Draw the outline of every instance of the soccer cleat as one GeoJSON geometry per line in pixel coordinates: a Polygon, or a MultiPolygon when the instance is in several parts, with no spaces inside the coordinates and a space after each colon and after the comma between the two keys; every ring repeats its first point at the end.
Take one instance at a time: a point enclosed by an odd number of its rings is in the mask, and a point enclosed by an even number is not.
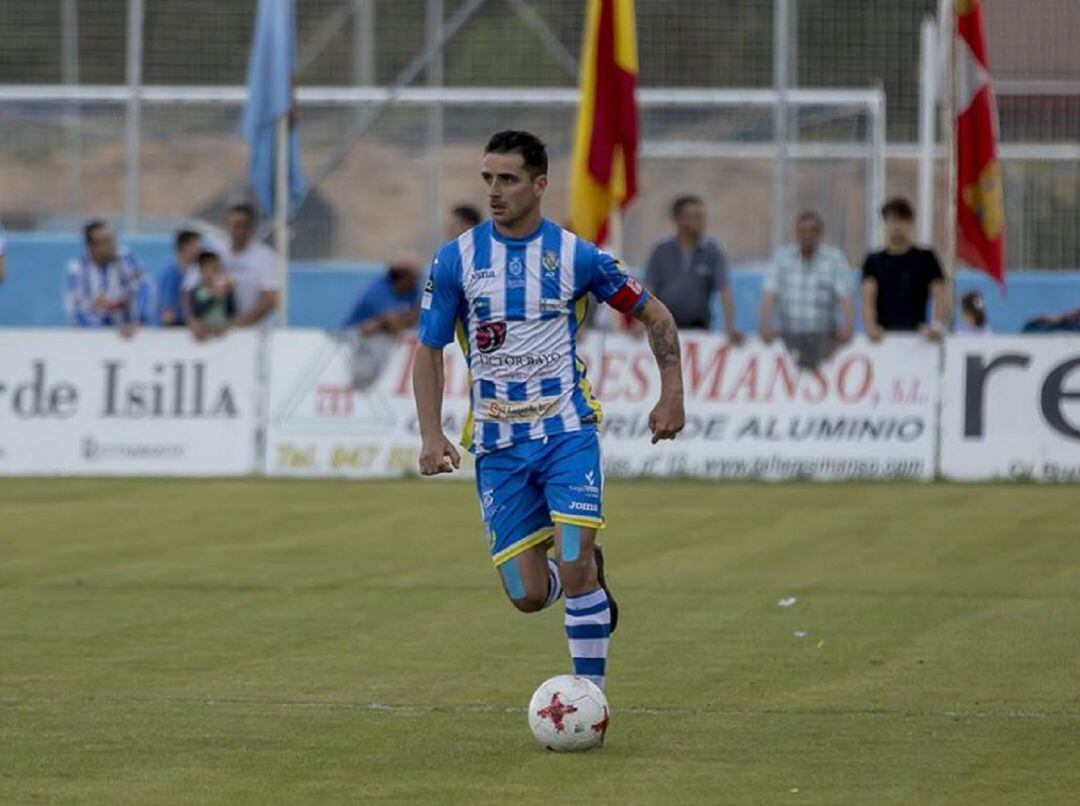
{"type": "Polygon", "coordinates": [[[604,571],[604,561],[602,547],[598,544],[594,546],[594,552],[597,568],[599,585],[604,590],[608,600],[610,611],[610,633],[614,633],[617,626],[619,610],[618,605],[606,582],[604,571]]]}

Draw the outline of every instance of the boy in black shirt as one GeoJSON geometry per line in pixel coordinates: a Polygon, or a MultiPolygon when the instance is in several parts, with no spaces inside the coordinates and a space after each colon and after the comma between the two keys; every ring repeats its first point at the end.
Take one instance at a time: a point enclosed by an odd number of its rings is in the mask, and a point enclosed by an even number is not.
{"type": "Polygon", "coordinates": [[[917,331],[936,341],[946,332],[946,316],[949,309],[943,270],[933,250],[915,247],[913,243],[914,211],[907,199],[895,198],[884,205],[881,211],[886,231],[886,249],[867,256],[862,269],[862,311],[866,333],[872,341],[879,341],[887,331],[917,331]],[[927,324],[927,304],[933,298],[934,324],[927,324]]]}

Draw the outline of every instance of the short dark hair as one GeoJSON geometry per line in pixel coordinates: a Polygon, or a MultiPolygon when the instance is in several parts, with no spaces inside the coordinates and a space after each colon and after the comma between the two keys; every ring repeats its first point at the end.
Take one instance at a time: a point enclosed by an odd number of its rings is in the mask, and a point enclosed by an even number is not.
{"type": "Polygon", "coordinates": [[[485,153],[498,153],[502,154],[521,153],[526,171],[534,178],[547,173],[548,169],[548,158],[546,146],[537,136],[529,132],[520,130],[505,130],[496,133],[491,137],[485,149],[485,153]]]}
{"type": "Polygon", "coordinates": [[[253,204],[246,202],[242,202],[231,205],[228,209],[228,213],[240,213],[245,215],[253,221],[257,220],[257,212],[255,207],[253,204]]]}
{"type": "Polygon", "coordinates": [[[220,255],[216,252],[209,250],[205,250],[200,252],[197,258],[197,262],[200,267],[203,267],[209,263],[220,263],[220,255]]]}
{"type": "Polygon", "coordinates": [[[189,244],[197,240],[201,239],[201,234],[195,231],[186,229],[178,231],[175,237],[175,247],[178,252],[189,244]]]}
{"type": "Polygon", "coordinates": [[[977,292],[967,292],[961,299],[961,308],[972,316],[973,321],[977,327],[984,327],[987,320],[987,316],[982,296],[977,292]]]}
{"type": "Polygon", "coordinates": [[[703,205],[703,199],[696,195],[688,194],[676,197],[671,206],[671,214],[672,218],[677,218],[683,211],[686,206],[694,204],[703,205]]]}
{"type": "Polygon", "coordinates": [[[913,206],[906,198],[897,196],[890,199],[881,207],[881,215],[884,220],[890,217],[895,217],[905,221],[913,221],[915,218],[915,212],[913,206]]]}
{"type": "Polygon", "coordinates": [[[824,229],[824,220],[822,215],[815,210],[808,210],[801,211],[796,220],[797,223],[808,220],[814,221],[820,229],[824,229]]]}
{"type": "Polygon", "coordinates": [[[453,207],[451,211],[452,215],[473,226],[480,224],[483,220],[482,214],[476,206],[469,204],[461,204],[453,207]]]}
{"type": "Polygon", "coordinates": [[[108,223],[101,219],[93,219],[86,222],[82,229],[84,241],[87,245],[91,244],[94,235],[99,229],[108,228],[108,223]]]}

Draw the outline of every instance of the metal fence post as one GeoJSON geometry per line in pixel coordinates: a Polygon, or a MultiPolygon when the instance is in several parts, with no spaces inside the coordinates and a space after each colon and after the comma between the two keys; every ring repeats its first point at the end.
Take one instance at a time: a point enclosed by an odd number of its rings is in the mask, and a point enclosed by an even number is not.
{"type": "Polygon", "coordinates": [[[139,224],[140,160],[142,69],[143,43],[144,0],[128,0],[127,37],[127,64],[126,68],[127,86],[125,183],[125,204],[124,227],[127,233],[137,232],[139,224]]]}
{"type": "MultiPolygon", "coordinates": [[[[427,217],[429,249],[434,250],[441,239],[441,154],[444,136],[444,110],[440,101],[433,101],[428,113],[426,143],[428,167],[427,196],[427,217]]],[[[436,89],[444,84],[444,50],[440,42],[444,19],[444,0],[427,0],[426,27],[426,41],[428,48],[437,47],[437,53],[427,66],[427,84],[436,89]]]]}
{"type": "Polygon", "coordinates": [[[791,41],[791,0],[774,0],[773,55],[773,75],[774,89],[777,95],[774,117],[773,210],[771,233],[771,245],[774,252],[780,247],[783,241],[787,218],[788,162],[788,93],[791,74],[789,45],[791,41]]]}

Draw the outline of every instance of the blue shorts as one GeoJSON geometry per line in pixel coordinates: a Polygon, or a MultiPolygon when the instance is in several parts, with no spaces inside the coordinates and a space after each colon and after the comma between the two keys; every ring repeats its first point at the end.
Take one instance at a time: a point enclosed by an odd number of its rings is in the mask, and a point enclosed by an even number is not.
{"type": "Polygon", "coordinates": [[[603,528],[602,490],[603,480],[598,432],[593,428],[537,439],[479,456],[477,460],[477,485],[493,562],[498,566],[530,548],[553,538],[555,521],[596,529],[603,528]]]}

